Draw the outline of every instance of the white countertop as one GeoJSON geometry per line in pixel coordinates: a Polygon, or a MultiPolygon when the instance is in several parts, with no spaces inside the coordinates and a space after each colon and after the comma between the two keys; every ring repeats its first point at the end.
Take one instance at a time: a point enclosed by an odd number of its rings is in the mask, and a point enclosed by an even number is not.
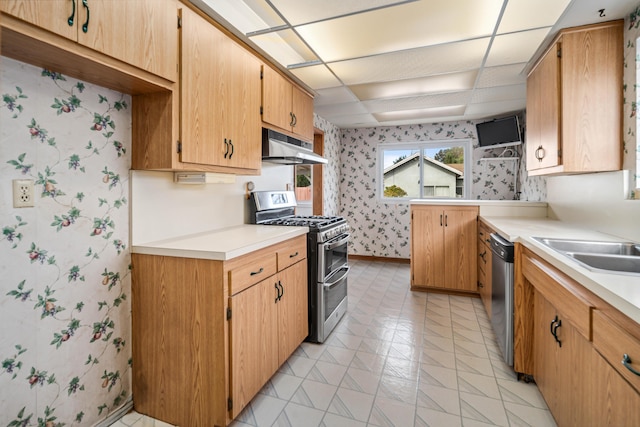
{"type": "Polygon", "coordinates": [[[307,233],[309,227],[262,225],[243,224],[238,226],[217,230],[212,230],[184,236],[136,245],[131,248],[132,253],[190,258],[195,258],[224,261],[228,260],[307,233]]]}
{"type": "Polygon", "coordinates": [[[408,203],[415,205],[434,205],[453,206],[457,205],[462,206],[488,206],[511,207],[547,207],[547,202],[536,202],[520,200],[495,200],[451,199],[411,199],[408,203]]]}
{"type": "Polygon", "coordinates": [[[520,243],[601,298],[640,324],[640,275],[634,275],[596,272],[588,269],[570,258],[532,239],[532,237],[565,238],[587,240],[618,241],[625,241],[625,239],[618,237],[575,226],[568,223],[546,218],[528,218],[522,217],[514,218],[504,217],[482,216],[483,220],[502,236],[511,241],[520,243]]]}

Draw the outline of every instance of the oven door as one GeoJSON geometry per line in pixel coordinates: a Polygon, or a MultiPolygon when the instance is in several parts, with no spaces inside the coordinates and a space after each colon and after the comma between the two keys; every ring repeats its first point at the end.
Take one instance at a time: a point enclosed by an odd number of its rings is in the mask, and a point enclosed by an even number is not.
{"type": "Polygon", "coordinates": [[[323,284],[327,278],[348,264],[348,243],[350,239],[350,234],[346,233],[338,236],[324,243],[318,244],[318,274],[317,281],[323,284]]]}
{"type": "Polygon", "coordinates": [[[321,301],[317,319],[316,341],[320,343],[324,342],[346,312],[348,303],[347,290],[347,279],[350,268],[348,265],[344,265],[327,278],[327,281],[323,283],[318,283],[317,289],[318,293],[318,300],[321,301]]]}

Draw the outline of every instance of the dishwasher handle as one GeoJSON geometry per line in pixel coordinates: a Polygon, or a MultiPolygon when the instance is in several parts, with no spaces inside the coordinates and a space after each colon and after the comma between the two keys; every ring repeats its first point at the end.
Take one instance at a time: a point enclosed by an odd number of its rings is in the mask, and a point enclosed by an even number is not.
{"type": "Polygon", "coordinates": [[[496,233],[492,233],[490,236],[491,249],[494,255],[505,261],[509,263],[514,263],[514,244],[503,237],[496,233]]]}

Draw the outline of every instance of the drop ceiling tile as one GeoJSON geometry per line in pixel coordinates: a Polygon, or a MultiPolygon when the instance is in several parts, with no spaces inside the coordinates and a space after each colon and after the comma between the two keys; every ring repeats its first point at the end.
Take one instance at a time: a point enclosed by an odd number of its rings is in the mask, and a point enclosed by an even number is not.
{"type": "Polygon", "coordinates": [[[189,0],[195,5],[206,11],[202,6],[203,4],[207,6],[217,14],[221,16],[243,34],[254,32],[284,25],[285,23],[269,4],[264,0],[246,0],[242,1],[234,0],[189,0]]]}
{"type": "Polygon", "coordinates": [[[569,4],[571,0],[509,0],[498,29],[498,34],[502,34],[543,27],[552,27],[565,10],[569,4]]]}
{"type": "Polygon", "coordinates": [[[493,67],[486,67],[481,70],[479,79],[476,87],[481,88],[506,85],[519,84],[526,83],[526,76],[524,73],[524,68],[527,63],[522,63],[493,67]]]}
{"type": "Polygon", "coordinates": [[[479,103],[499,101],[521,100],[526,98],[526,84],[522,84],[518,85],[514,85],[479,89],[475,89],[471,98],[471,103],[479,103]]]}
{"type": "Polygon", "coordinates": [[[339,104],[325,105],[321,105],[314,109],[315,112],[320,115],[327,118],[345,115],[350,115],[365,114],[370,112],[360,103],[358,102],[354,102],[350,103],[339,104]]]}
{"type": "Polygon", "coordinates": [[[459,105],[468,103],[472,93],[471,91],[466,91],[462,92],[413,97],[399,98],[378,100],[364,101],[362,103],[370,113],[380,113],[386,111],[409,110],[414,109],[433,108],[443,106],[459,105]]]}
{"type": "Polygon", "coordinates": [[[343,86],[338,87],[318,90],[317,89],[314,99],[314,106],[320,106],[325,105],[346,103],[358,101],[354,94],[347,88],[343,86]]]}
{"type": "Polygon", "coordinates": [[[526,102],[524,98],[521,100],[517,100],[502,102],[492,102],[473,104],[468,105],[465,112],[466,115],[477,117],[494,117],[510,112],[521,111],[525,109],[526,102]]]}
{"type": "Polygon", "coordinates": [[[292,26],[323,20],[334,17],[347,15],[362,11],[372,10],[396,4],[406,3],[408,0],[351,0],[347,1],[341,0],[271,0],[271,3],[277,8],[292,26]]]}
{"type": "Polygon", "coordinates": [[[478,70],[468,71],[469,72],[445,74],[414,79],[398,80],[388,82],[372,83],[350,86],[351,91],[361,100],[366,100],[420,95],[429,93],[456,92],[466,90],[471,90],[474,86],[478,70]]]}
{"type": "Polygon", "coordinates": [[[391,111],[373,114],[373,115],[378,121],[382,123],[390,121],[405,120],[428,119],[432,119],[443,116],[459,115],[463,115],[465,110],[465,105],[458,105],[456,106],[448,106],[411,110],[391,111]]]}
{"type": "Polygon", "coordinates": [[[266,33],[250,37],[250,41],[254,42],[257,46],[263,50],[275,60],[285,67],[291,65],[314,61],[318,59],[315,55],[292,30],[284,30],[275,32],[266,33]]]}
{"type": "Polygon", "coordinates": [[[325,65],[314,66],[291,69],[290,72],[297,77],[313,90],[323,89],[340,86],[341,82],[337,79],[325,65]]]}
{"type": "Polygon", "coordinates": [[[328,62],[372,55],[487,36],[492,34],[503,0],[485,0],[481,2],[474,0],[431,0],[408,3],[402,5],[305,25],[296,28],[300,35],[304,38],[323,61],[328,62]]]}
{"type": "Polygon", "coordinates": [[[524,62],[528,62],[532,57],[540,46],[549,32],[551,27],[497,36],[495,37],[485,64],[485,66],[494,66],[524,62]]]}
{"type": "Polygon", "coordinates": [[[328,120],[333,124],[340,128],[370,127],[374,127],[380,125],[373,115],[367,114],[361,114],[363,115],[343,116],[337,116],[330,119],[321,115],[320,116],[328,120]]]}
{"type": "Polygon", "coordinates": [[[481,39],[387,54],[365,58],[336,62],[328,64],[341,81],[348,85],[362,84],[379,81],[389,81],[415,78],[432,75],[470,70],[479,68],[484,57],[490,38],[481,39]]]}

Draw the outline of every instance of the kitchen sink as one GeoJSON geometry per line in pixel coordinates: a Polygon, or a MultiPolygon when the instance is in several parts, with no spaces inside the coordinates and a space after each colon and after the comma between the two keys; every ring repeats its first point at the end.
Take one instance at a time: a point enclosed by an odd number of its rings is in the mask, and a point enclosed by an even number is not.
{"type": "Polygon", "coordinates": [[[640,244],[631,242],[588,241],[584,240],[560,239],[551,238],[533,237],[533,239],[558,252],[576,261],[585,267],[591,270],[611,272],[615,273],[636,275],[640,274],[640,244]]]}

